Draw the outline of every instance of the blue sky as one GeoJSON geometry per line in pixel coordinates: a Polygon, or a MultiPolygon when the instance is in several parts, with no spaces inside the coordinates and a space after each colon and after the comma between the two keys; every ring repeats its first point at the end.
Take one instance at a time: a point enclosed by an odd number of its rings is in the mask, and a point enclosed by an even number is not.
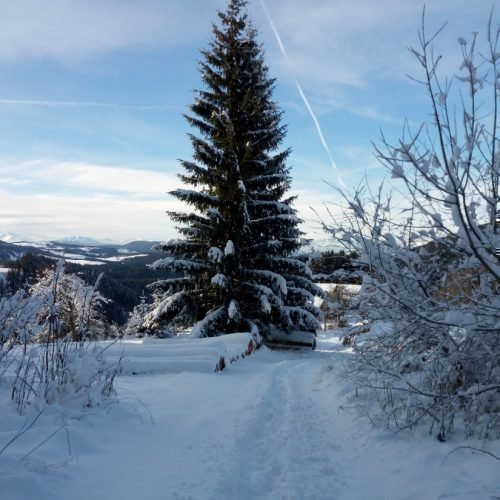
{"type": "MultiPolygon", "coordinates": [[[[165,193],[180,185],[175,175],[181,171],[177,158],[190,159],[191,150],[182,114],[193,99],[193,89],[202,88],[197,65],[200,49],[206,49],[217,10],[225,7],[225,0],[3,0],[0,21],[0,232],[43,240],[79,235],[118,240],[175,238],[176,232],[165,213],[178,203],[165,193]]],[[[338,173],[347,188],[355,187],[366,174],[371,184],[378,184],[385,173],[373,157],[371,141],[377,141],[381,129],[390,138],[398,138],[405,117],[416,123],[428,118],[424,91],[405,74],[419,75],[419,68],[406,47],[416,45],[423,3],[417,0],[269,0],[265,2],[289,58],[287,63],[259,0],[249,2],[249,11],[259,31],[271,75],[278,79],[275,97],[284,110],[288,133],[284,146],[292,148],[293,194],[300,195],[296,205],[309,238],[326,240],[311,206],[324,215],[323,203],[340,203],[338,196],[325,181],[338,182],[338,173]],[[320,126],[338,169],[334,170],[315,125],[294,82],[298,80],[320,126]]],[[[450,75],[460,67],[458,36],[469,38],[474,30],[484,34],[493,1],[487,0],[426,0],[429,32],[449,21],[435,48],[443,57],[443,74],[450,75]]]]}

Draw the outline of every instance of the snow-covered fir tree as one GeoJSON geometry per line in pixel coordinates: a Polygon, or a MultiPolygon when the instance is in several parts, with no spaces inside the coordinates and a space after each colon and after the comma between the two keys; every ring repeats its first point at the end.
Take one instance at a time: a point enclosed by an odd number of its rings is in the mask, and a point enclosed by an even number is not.
{"type": "Polygon", "coordinates": [[[144,324],[146,315],[150,312],[151,305],[147,303],[145,294],[140,296],[140,301],[129,314],[128,320],[125,326],[125,335],[133,335],[140,334],[144,332],[145,328],[144,324]]]}
{"type": "Polygon", "coordinates": [[[296,255],[304,242],[299,226],[300,221],[292,204],[295,198],[285,196],[291,185],[290,169],[286,163],[290,149],[279,150],[287,129],[281,122],[282,113],[272,98],[274,80],[269,77],[256,31],[247,17],[246,0],[229,0],[227,10],[218,13],[220,24],[213,26],[213,37],[208,50],[202,52],[201,75],[206,88],[199,91],[186,121],[200,133],[190,135],[194,152],[192,161],[181,161],[185,172],[179,176],[188,187],[170,192],[174,197],[192,207],[192,212],[169,212],[170,217],[177,223],[181,239],[159,244],[157,249],[168,255],[155,263],[155,268],[166,268],[183,273],[180,277],[156,283],[155,288],[162,287],[165,292],[150,317],[151,323],[192,322],[194,336],[209,336],[240,331],[253,331],[265,335],[272,331],[313,330],[319,327],[318,319],[322,314],[313,304],[314,296],[323,294],[320,288],[312,283],[310,269],[296,255]]]}
{"type": "Polygon", "coordinates": [[[30,295],[40,299],[40,310],[38,314],[37,323],[43,327],[39,338],[34,340],[53,340],[67,336],[74,341],[80,341],[91,338],[98,338],[104,334],[104,318],[102,312],[102,307],[108,300],[97,291],[101,274],[94,286],[86,285],[84,281],[76,275],[66,273],[64,267],[64,260],[60,259],[56,264],[54,269],[47,270],[41,278],[30,289],[30,295]]]}

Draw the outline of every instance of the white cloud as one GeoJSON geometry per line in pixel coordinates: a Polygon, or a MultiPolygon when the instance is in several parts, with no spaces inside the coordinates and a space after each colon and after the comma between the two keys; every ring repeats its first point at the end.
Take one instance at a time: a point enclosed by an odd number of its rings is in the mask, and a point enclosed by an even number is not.
{"type": "Polygon", "coordinates": [[[170,239],[176,235],[172,224],[164,212],[177,206],[167,195],[164,200],[138,200],[123,198],[111,198],[100,196],[73,196],[49,194],[20,194],[0,190],[0,196],[5,204],[10,207],[8,215],[0,213],[0,226],[2,232],[15,233],[42,240],[55,239],[78,233],[95,237],[119,240],[146,239],[170,239]]]}
{"type": "Polygon", "coordinates": [[[20,57],[50,58],[65,62],[84,61],[117,49],[124,49],[163,45],[174,45],[200,35],[202,23],[209,30],[203,12],[212,13],[221,2],[216,0],[205,0],[201,2],[193,0],[185,0],[181,2],[173,0],[43,0],[2,1],[2,14],[0,18],[0,59],[14,60],[20,57]],[[197,16],[191,16],[195,5],[197,16]]]}
{"type": "MultiPolygon", "coordinates": [[[[0,60],[15,60],[21,57],[48,58],[66,62],[72,62],[91,59],[119,49],[138,49],[152,47],[175,47],[180,44],[204,43],[210,32],[210,22],[217,19],[216,10],[225,8],[226,0],[105,0],[17,0],[2,2],[2,14],[0,18],[0,60]]],[[[338,84],[361,86],[366,85],[374,74],[388,74],[399,77],[408,69],[403,48],[416,41],[416,32],[419,27],[423,1],[403,0],[312,0],[306,4],[301,0],[273,0],[266,3],[280,33],[292,64],[301,82],[305,84],[338,84]]],[[[476,3],[465,0],[427,0],[428,23],[434,27],[449,19],[452,32],[462,27],[461,35],[465,36],[472,31],[485,27],[491,3],[484,2],[483,13],[476,3]]],[[[269,51],[275,60],[283,62],[266,20],[259,0],[252,0],[249,7],[251,17],[258,20],[269,51]]]]}
{"type": "Polygon", "coordinates": [[[40,239],[54,239],[78,233],[101,238],[128,240],[137,238],[152,239],[169,239],[175,235],[175,231],[164,211],[179,209],[179,203],[166,193],[180,186],[180,181],[173,173],[127,167],[118,167],[78,162],[44,160],[24,161],[18,164],[4,162],[0,167],[0,198],[4,207],[9,207],[8,211],[0,212],[0,227],[2,231],[21,234],[40,239]]]}
{"type": "MultiPolygon", "coordinates": [[[[166,193],[181,186],[179,179],[173,173],[127,167],[118,167],[77,162],[52,161],[44,159],[29,161],[18,164],[6,163],[0,164],[0,197],[3,206],[9,209],[0,212],[0,231],[24,235],[38,239],[56,239],[78,233],[97,238],[106,238],[118,240],[147,239],[169,239],[177,236],[174,224],[164,212],[182,210],[187,208],[166,193]],[[19,183],[20,178],[27,182],[19,183]]],[[[304,222],[302,229],[311,239],[323,239],[324,235],[318,218],[311,208],[326,216],[323,204],[332,200],[334,192],[322,181],[315,189],[304,188],[297,183],[291,193],[300,195],[295,205],[304,222]]]]}
{"type": "Polygon", "coordinates": [[[342,212],[342,206],[331,204],[338,199],[338,194],[329,186],[325,182],[320,182],[316,189],[304,188],[291,190],[299,196],[294,205],[298,212],[299,217],[303,220],[303,224],[300,226],[307,239],[315,240],[313,242],[321,242],[321,246],[331,246],[334,242],[330,241],[330,237],[324,232],[322,224],[324,222],[329,223],[331,218],[329,211],[340,217],[342,212]]]}
{"type": "Polygon", "coordinates": [[[160,105],[121,104],[109,102],[77,101],[43,100],[17,99],[10,99],[0,98],[0,105],[25,106],[43,107],[54,108],[58,107],[75,108],[103,108],[120,109],[143,110],[167,110],[184,111],[183,107],[179,105],[160,105]]]}
{"type": "MultiPolygon", "coordinates": [[[[35,189],[39,188],[52,190],[77,189],[81,194],[120,195],[128,194],[137,197],[163,197],[166,192],[180,187],[181,183],[174,173],[169,173],[166,166],[164,171],[92,164],[83,162],[67,161],[53,161],[45,159],[44,160],[28,161],[17,164],[5,163],[0,166],[0,185],[13,186],[25,184],[35,189]]],[[[171,166],[169,170],[173,171],[179,167],[171,166]]]]}

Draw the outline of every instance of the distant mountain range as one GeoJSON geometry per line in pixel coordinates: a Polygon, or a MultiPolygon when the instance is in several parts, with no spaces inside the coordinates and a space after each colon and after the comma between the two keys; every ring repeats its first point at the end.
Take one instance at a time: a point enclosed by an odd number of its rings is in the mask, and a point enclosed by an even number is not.
{"type": "Polygon", "coordinates": [[[93,238],[85,236],[77,235],[78,236],[73,236],[62,238],[55,241],[61,242],[66,244],[81,245],[99,246],[112,245],[117,245],[123,243],[115,241],[106,239],[100,240],[93,238]]]}
{"type": "Polygon", "coordinates": [[[144,241],[140,240],[124,244],[116,243],[100,243],[88,238],[77,237],[66,239],[62,241],[35,242],[19,241],[15,242],[0,240],[0,263],[15,260],[25,254],[30,253],[51,258],[59,258],[64,257],[66,261],[76,263],[97,265],[126,260],[139,257],[143,257],[152,253],[152,247],[159,242],[155,241],[144,241]]]}

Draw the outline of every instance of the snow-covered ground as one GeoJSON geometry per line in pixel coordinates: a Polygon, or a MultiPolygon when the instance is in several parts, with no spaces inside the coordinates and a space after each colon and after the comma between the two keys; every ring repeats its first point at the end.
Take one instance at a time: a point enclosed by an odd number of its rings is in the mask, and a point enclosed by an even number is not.
{"type": "MultiPolygon", "coordinates": [[[[351,355],[331,332],[322,332],[317,351],[271,351],[264,348],[216,373],[210,365],[191,363],[168,370],[170,341],[124,343],[113,347],[112,357],[124,348],[125,372],[118,380],[119,402],[103,409],[82,411],[48,408],[30,429],[0,455],[0,498],[7,500],[72,500],[103,499],[111,500],[250,499],[341,499],[351,500],[492,499],[500,497],[500,463],[484,454],[462,449],[446,456],[464,442],[454,441],[440,443],[423,429],[413,435],[392,433],[372,427],[368,420],[357,415],[355,390],[343,377],[343,361],[351,355]]],[[[0,451],[25,421],[9,409],[9,394],[0,389],[0,451]]],[[[500,442],[467,441],[466,445],[480,447],[500,456],[500,442]]],[[[35,413],[26,420],[29,426],[35,413]]]]}
{"type": "Polygon", "coordinates": [[[321,282],[316,284],[321,287],[324,290],[328,292],[333,290],[334,288],[339,287],[340,287],[351,293],[357,293],[361,289],[361,285],[353,284],[342,284],[332,283],[321,282]]]}
{"type": "Polygon", "coordinates": [[[106,264],[104,263],[106,262],[101,261],[85,259],[72,259],[64,258],[65,262],[66,262],[83,265],[93,265],[97,266],[106,264]]]}
{"type": "Polygon", "coordinates": [[[127,254],[119,256],[110,257],[102,258],[103,261],[108,262],[119,262],[131,260],[131,259],[141,257],[146,257],[149,255],[147,254],[131,254],[129,251],[127,254]]]}
{"type": "Polygon", "coordinates": [[[149,255],[147,254],[128,254],[119,256],[107,257],[101,257],[95,258],[99,260],[90,260],[83,255],[75,254],[68,254],[64,252],[60,252],[52,251],[53,255],[59,255],[65,257],[65,261],[78,264],[85,265],[102,265],[109,262],[121,262],[130,260],[134,258],[142,257],[146,257],[149,255]]]}

